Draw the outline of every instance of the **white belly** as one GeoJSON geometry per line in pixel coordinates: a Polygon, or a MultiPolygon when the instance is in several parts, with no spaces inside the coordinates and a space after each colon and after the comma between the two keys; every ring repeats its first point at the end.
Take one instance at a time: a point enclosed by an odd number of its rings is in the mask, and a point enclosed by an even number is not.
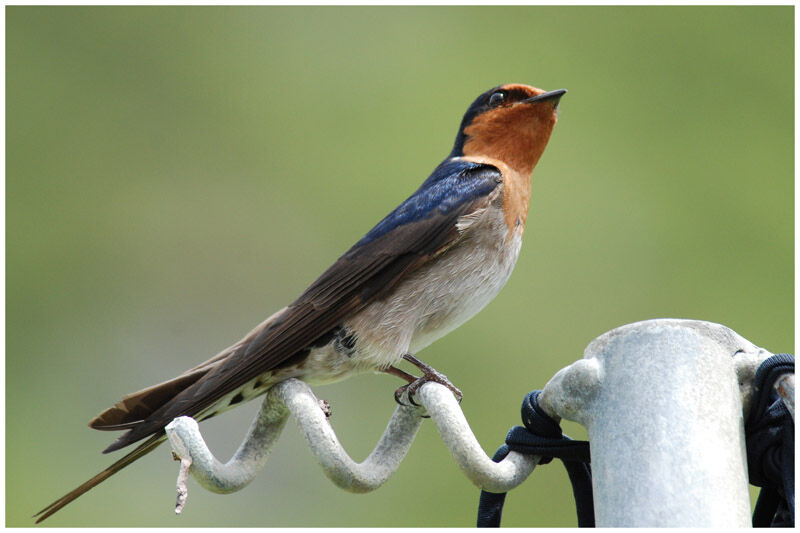
{"type": "Polygon", "coordinates": [[[371,304],[347,323],[347,327],[358,334],[357,354],[353,359],[356,366],[373,369],[396,363],[406,352],[415,353],[464,323],[489,303],[498,293],[508,280],[516,262],[521,247],[522,231],[519,227],[507,241],[508,230],[501,209],[491,206],[462,222],[463,236],[459,243],[430,263],[412,274],[386,299],[371,304]]]}

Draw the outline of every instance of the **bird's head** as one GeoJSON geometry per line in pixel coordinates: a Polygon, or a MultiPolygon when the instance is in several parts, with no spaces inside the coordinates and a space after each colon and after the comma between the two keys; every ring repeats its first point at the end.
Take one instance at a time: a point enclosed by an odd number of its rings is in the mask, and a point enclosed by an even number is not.
{"type": "Polygon", "coordinates": [[[451,157],[468,156],[474,158],[499,160],[522,174],[530,174],[544,150],[557,119],[557,107],[560,99],[567,91],[563,89],[548,91],[521,84],[507,84],[492,89],[480,95],[468,109],[463,118],[451,157]]]}

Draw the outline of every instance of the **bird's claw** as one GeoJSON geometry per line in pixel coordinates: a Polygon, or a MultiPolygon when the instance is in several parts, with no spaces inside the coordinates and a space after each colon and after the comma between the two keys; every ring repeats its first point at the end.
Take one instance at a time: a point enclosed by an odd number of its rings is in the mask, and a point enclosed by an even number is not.
{"type": "Polygon", "coordinates": [[[423,375],[418,378],[392,366],[385,368],[384,371],[408,381],[408,383],[398,388],[394,393],[395,402],[404,407],[423,407],[412,398],[424,384],[428,382],[433,382],[441,384],[450,390],[456,398],[458,403],[461,403],[463,396],[462,392],[450,382],[446,376],[421,361],[409,353],[403,356],[404,359],[412,364],[422,371],[423,375]],[[404,395],[408,400],[409,404],[406,404],[403,400],[404,395]]]}
{"type": "Polygon", "coordinates": [[[397,404],[406,407],[409,406],[402,401],[402,397],[406,390],[408,386],[407,384],[396,389],[394,393],[394,399],[397,404]]]}
{"type": "MultiPolygon", "coordinates": [[[[394,398],[397,404],[404,407],[420,407],[420,404],[416,403],[411,396],[411,393],[409,392],[409,388],[411,384],[410,383],[400,387],[396,390],[394,394],[394,398]],[[409,403],[407,404],[403,402],[403,396],[408,393],[407,398],[409,403]]],[[[430,415],[426,414],[419,415],[423,418],[430,418],[430,415]]],[[[412,384],[417,381],[416,379],[412,384]]],[[[424,378],[418,378],[419,380],[424,378]]]]}
{"type": "Polygon", "coordinates": [[[463,393],[449,381],[445,375],[429,367],[423,370],[424,374],[412,382],[402,386],[397,389],[394,394],[395,400],[399,405],[405,405],[402,401],[403,396],[407,394],[408,402],[412,405],[418,407],[422,405],[414,400],[414,396],[425,383],[432,382],[440,384],[446,387],[453,393],[460,405],[463,398],[463,393]]]}

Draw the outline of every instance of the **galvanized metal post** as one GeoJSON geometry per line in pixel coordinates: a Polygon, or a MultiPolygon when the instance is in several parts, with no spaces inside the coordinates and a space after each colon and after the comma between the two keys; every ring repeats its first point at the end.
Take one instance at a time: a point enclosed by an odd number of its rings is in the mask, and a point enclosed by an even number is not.
{"type": "Polygon", "coordinates": [[[758,364],[772,354],[757,347],[728,328],[708,322],[685,320],[661,319],[628,324],[598,337],[585,349],[585,357],[556,374],[544,390],[540,403],[550,414],[581,423],[588,429],[591,451],[595,514],[597,527],[626,526],[673,527],[749,527],[751,519],[743,425],[743,399],[749,400],[749,378],[758,364]]]}

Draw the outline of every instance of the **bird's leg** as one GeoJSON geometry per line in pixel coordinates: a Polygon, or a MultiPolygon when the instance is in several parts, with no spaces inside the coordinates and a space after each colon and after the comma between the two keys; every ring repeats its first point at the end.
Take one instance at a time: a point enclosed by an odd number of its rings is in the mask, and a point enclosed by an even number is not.
{"type": "Polygon", "coordinates": [[[460,404],[463,397],[462,392],[451,383],[446,376],[421,361],[409,353],[405,353],[402,357],[422,371],[423,377],[417,378],[397,369],[394,370],[403,374],[389,372],[402,377],[410,383],[401,387],[395,392],[396,400],[400,395],[407,390],[409,400],[412,404],[417,405],[413,400],[413,396],[425,382],[433,382],[438,383],[448,388],[456,397],[460,404]]]}

